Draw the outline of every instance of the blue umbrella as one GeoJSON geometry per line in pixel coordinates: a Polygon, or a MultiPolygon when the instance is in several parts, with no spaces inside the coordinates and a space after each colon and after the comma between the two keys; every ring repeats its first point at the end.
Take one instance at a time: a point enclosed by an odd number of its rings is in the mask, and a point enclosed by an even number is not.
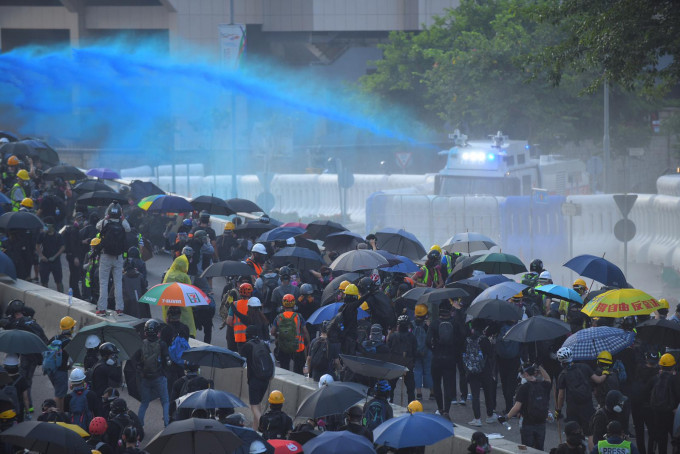
{"type": "Polygon", "coordinates": [[[383,256],[388,262],[389,266],[395,266],[403,262],[400,258],[400,257],[404,257],[392,253],[385,250],[377,249],[375,252],[383,256]]]}
{"type": "Polygon", "coordinates": [[[584,329],[572,335],[565,340],[563,347],[570,347],[573,352],[573,359],[577,361],[586,360],[595,360],[600,352],[607,350],[613,355],[632,345],[635,339],[635,333],[631,331],[625,331],[621,329],[603,326],[584,329]]]}
{"type": "Polygon", "coordinates": [[[120,174],[112,169],[104,168],[94,168],[87,171],[86,174],[89,176],[102,179],[117,179],[121,178],[120,174]]]}
{"type": "Polygon", "coordinates": [[[538,292],[546,295],[550,297],[554,297],[560,299],[571,302],[574,302],[579,304],[583,304],[582,298],[576,291],[571,288],[564,287],[558,285],[550,284],[548,285],[538,286],[534,289],[538,292]]]}
{"type": "Polygon", "coordinates": [[[566,262],[564,266],[574,271],[580,275],[597,281],[605,285],[620,288],[624,288],[628,285],[626,279],[621,269],[612,263],[602,257],[585,254],[573,258],[566,262]]]}
{"type": "Polygon", "coordinates": [[[404,256],[398,256],[394,256],[403,262],[388,268],[381,269],[386,272],[390,272],[397,273],[395,272],[403,273],[408,274],[406,273],[411,273],[419,271],[420,267],[413,262],[413,261],[408,258],[404,256]]]}
{"type": "Polygon", "coordinates": [[[454,436],[453,424],[448,420],[440,416],[421,412],[408,414],[387,420],[373,430],[374,442],[376,445],[399,449],[411,447],[428,446],[450,437],[454,436]]]}
{"type": "Polygon", "coordinates": [[[305,230],[299,227],[278,227],[271,230],[267,231],[263,233],[257,238],[256,242],[267,242],[287,240],[288,239],[304,233],[305,233],[305,230]]]}
{"type": "Polygon", "coordinates": [[[512,281],[507,281],[492,286],[484,290],[473,300],[472,304],[487,299],[494,299],[506,300],[519,293],[529,286],[512,281]]]}
{"type": "MultiPolygon", "coordinates": [[[[340,308],[344,303],[340,302],[332,303],[321,307],[314,312],[310,316],[306,321],[313,325],[321,324],[323,321],[330,320],[337,314],[340,308]]],[[[360,319],[366,318],[370,315],[367,312],[359,308],[357,318],[360,319]]]]}
{"type": "Polygon", "coordinates": [[[11,200],[3,193],[0,192],[0,204],[11,204],[11,200]]]}
{"type": "Polygon", "coordinates": [[[348,453],[357,454],[375,454],[375,450],[372,443],[366,437],[347,431],[327,431],[309,441],[303,445],[303,450],[305,454],[344,454],[348,453]]]}
{"type": "Polygon", "coordinates": [[[147,209],[148,212],[171,213],[187,213],[193,211],[193,207],[188,200],[178,196],[166,195],[164,196],[160,196],[151,203],[147,209]]]}
{"type": "Polygon", "coordinates": [[[225,391],[210,389],[205,389],[186,394],[177,399],[177,408],[202,409],[229,408],[246,407],[248,406],[235,395],[225,391]]]}
{"type": "Polygon", "coordinates": [[[468,279],[473,280],[477,280],[480,282],[484,283],[489,286],[492,286],[504,282],[511,281],[511,279],[503,275],[499,274],[486,274],[484,275],[474,276],[468,279]]]}

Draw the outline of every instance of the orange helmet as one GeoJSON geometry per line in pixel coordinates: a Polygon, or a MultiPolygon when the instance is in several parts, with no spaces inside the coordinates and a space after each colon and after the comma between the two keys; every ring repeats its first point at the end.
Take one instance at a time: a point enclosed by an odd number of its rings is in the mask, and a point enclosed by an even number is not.
{"type": "Polygon", "coordinates": [[[244,283],[239,286],[239,291],[240,295],[245,297],[249,297],[252,295],[253,289],[252,285],[249,283],[244,283]]]}
{"type": "Polygon", "coordinates": [[[295,306],[295,299],[294,295],[290,294],[287,294],[283,296],[282,303],[284,307],[290,308],[295,306]]]}
{"type": "Polygon", "coordinates": [[[19,165],[19,159],[15,156],[13,155],[8,158],[7,163],[10,166],[14,166],[19,165]]]}

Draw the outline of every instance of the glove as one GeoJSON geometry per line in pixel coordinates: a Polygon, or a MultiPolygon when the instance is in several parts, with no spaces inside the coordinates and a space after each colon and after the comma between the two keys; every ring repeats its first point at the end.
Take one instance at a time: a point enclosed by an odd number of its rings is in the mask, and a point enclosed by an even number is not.
{"type": "Polygon", "coordinates": [[[498,422],[502,424],[506,422],[507,420],[508,419],[504,416],[498,416],[497,421],[498,419],[498,422]]]}
{"type": "Polygon", "coordinates": [[[555,419],[559,419],[562,418],[562,415],[560,410],[556,409],[554,412],[554,415],[555,419]]]}
{"type": "Polygon", "coordinates": [[[603,370],[602,373],[602,375],[609,375],[610,373],[610,371],[608,370],[603,370]]]}

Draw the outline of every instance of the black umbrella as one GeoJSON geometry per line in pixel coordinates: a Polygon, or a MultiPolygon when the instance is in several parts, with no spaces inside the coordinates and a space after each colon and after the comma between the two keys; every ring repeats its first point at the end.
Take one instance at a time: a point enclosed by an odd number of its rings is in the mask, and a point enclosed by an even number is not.
{"type": "Polygon", "coordinates": [[[134,180],[130,185],[130,195],[133,200],[137,202],[146,197],[153,195],[163,195],[166,193],[153,183],[139,180],[134,180]]]}
{"type": "Polygon", "coordinates": [[[480,256],[468,256],[456,261],[456,264],[450,275],[447,278],[447,284],[451,282],[467,279],[472,275],[473,269],[470,265],[480,256]]]}
{"type": "Polygon", "coordinates": [[[11,258],[4,253],[0,251],[0,274],[4,274],[14,280],[17,280],[16,268],[14,263],[11,258]]]}
{"type": "Polygon", "coordinates": [[[296,246],[308,249],[320,255],[322,255],[318,245],[314,242],[304,237],[304,234],[300,235],[297,235],[294,237],[296,246]]]}
{"type": "Polygon", "coordinates": [[[19,211],[15,212],[10,212],[0,215],[0,229],[8,230],[15,229],[27,230],[42,229],[44,226],[43,222],[34,214],[28,212],[19,211]]]}
{"type": "Polygon", "coordinates": [[[53,167],[52,167],[43,172],[42,177],[46,180],[53,180],[57,178],[61,178],[65,180],[81,180],[87,178],[85,174],[77,168],[73,166],[69,165],[58,165],[53,167]]]}
{"type": "Polygon", "coordinates": [[[0,434],[0,439],[5,443],[22,447],[34,452],[38,452],[42,454],[91,454],[91,448],[85,442],[80,435],[69,429],[56,424],[34,421],[25,421],[9,428],[0,434]]]}
{"type": "Polygon", "coordinates": [[[639,324],[636,328],[637,334],[637,338],[653,345],[658,345],[673,348],[680,348],[680,324],[674,321],[665,319],[651,319],[639,324]]]}
{"type": "Polygon", "coordinates": [[[332,221],[326,220],[315,220],[308,224],[306,229],[308,234],[312,238],[321,240],[325,240],[327,236],[331,234],[349,230],[338,223],[332,221]]]}
{"type": "Polygon", "coordinates": [[[202,195],[193,199],[190,203],[196,211],[200,211],[204,210],[211,214],[220,215],[231,215],[236,213],[229,208],[224,200],[213,196],[202,195]]]}
{"type": "Polygon", "coordinates": [[[445,288],[443,289],[432,289],[432,291],[424,294],[418,298],[417,303],[420,304],[425,304],[429,306],[433,304],[437,304],[442,301],[450,299],[466,298],[470,295],[464,290],[459,288],[445,288]]]}
{"type": "Polygon", "coordinates": [[[275,454],[275,448],[268,443],[259,433],[254,430],[249,428],[225,424],[225,426],[235,434],[243,443],[243,445],[237,448],[234,452],[234,454],[250,454],[250,445],[255,441],[259,441],[263,443],[267,454],[275,454]]]}
{"type": "Polygon", "coordinates": [[[471,301],[479,295],[484,290],[489,287],[486,283],[480,281],[475,279],[464,279],[458,281],[446,283],[446,288],[459,288],[465,290],[469,295],[469,300],[471,301]]]}
{"type": "Polygon", "coordinates": [[[207,346],[190,348],[182,353],[181,359],[202,366],[212,367],[211,378],[214,378],[215,368],[242,368],[246,360],[238,354],[226,348],[209,345],[207,346]]]}
{"type": "Polygon", "coordinates": [[[103,191],[116,192],[111,187],[100,181],[96,180],[88,180],[77,184],[73,187],[72,191],[78,194],[82,194],[88,192],[99,191],[103,191]]]}
{"type": "Polygon", "coordinates": [[[106,206],[115,201],[122,203],[127,203],[127,197],[112,191],[97,190],[96,191],[84,193],[78,197],[77,204],[92,206],[106,206]]]}
{"type": "Polygon", "coordinates": [[[364,239],[361,235],[348,231],[341,231],[327,235],[324,240],[324,247],[329,250],[333,250],[339,253],[341,253],[356,249],[357,244],[365,242],[364,239]]]}
{"type": "Polygon", "coordinates": [[[263,212],[265,211],[255,203],[251,201],[246,199],[237,198],[234,198],[226,200],[226,204],[234,213],[241,212],[249,213],[258,212],[263,212]]]}
{"type": "Polygon", "coordinates": [[[257,221],[250,221],[237,226],[234,231],[240,236],[243,237],[259,236],[263,232],[276,228],[276,225],[257,221]]]}
{"type": "Polygon", "coordinates": [[[2,150],[5,155],[15,155],[20,158],[30,157],[35,160],[37,158],[43,163],[45,168],[57,165],[59,162],[59,157],[57,152],[45,142],[35,139],[25,139],[23,140],[9,143],[4,145],[2,150]]]}
{"type": "Polygon", "coordinates": [[[131,358],[142,346],[142,340],[135,328],[125,324],[113,323],[105,321],[95,324],[82,327],[64,349],[76,363],[84,361],[86,350],[85,345],[88,335],[96,335],[103,342],[112,342],[120,351],[120,357],[122,361],[131,358]]]}
{"type": "Polygon", "coordinates": [[[376,252],[371,250],[354,250],[342,254],[331,263],[330,268],[335,271],[342,271],[351,272],[365,270],[370,270],[390,265],[389,264],[388,260],[376,252]]]}
{"type": "Polygon", "coordinates": [[[473,318],[479,318],[497,321],[502,321],[519,320],[522,316],[522,312],[520,308],[506,301],[495,299],[491,299],[481,301],[473,305],[467,310],[467,314],[473,318]]]}
{"type": "MultiPolygon", "coordinates": [[[[8,131],[0,131],[0,138],[5,138],[10,142],[16,142],[20,140],[20,138],[14,134],[8,131]]],[[[2,147],[1,145],[0,148],[2,147]]]]}
{"type": "Polygon", "coordinates": [[[177,408],[200,409],[230,408],[243,407],[249,406],[236,396],[225,391],[210,389],[205,389],[186,394],[177,399],[177,408]]]}
{"type": "Polygon", "coordinates": [[[488,274],[516,274],[528,271],[526,267],[519,258],[511,254],[499,253],[489,253],[477,257],[475,261],[470,264],[470,267],[477,270],[483,271],[488,274]]]}
{"type": "Polygon", "coordinates": [[[569,324],[555,318],[543,316],[533,316],[516,324],[508,330],[503,339],[511,341],[515,341],[524,343],[531,342],[537,342],[555,339],[571,333],[569,324]]]}
{"type": "Polygon", "coordinates": [[[423,295],[428,294],[434,291],[436,289],[429,287],[416,287],[404,293],[401,297],[402,298],[409,301],[415,303],[419,302],[418,301],[423,295]]]}
{"type": "Polygon", "coordinates": [[[341,354],[340,356],[345,366],[352,371],[367,377],[389,380],[401,377],[408,371],[408,367],[385,361],[362,357],[341,354]]]}
{"type": "Polygon", "coordinates": [[[304,399],[297,411],[296,418],[303,417],[316,419],[321,417],[339,414],[343,414],[350,407],[366,397],[368,389],[366,386],[357,383],[347,382],[333,382],[322,386],[304,399]]]}
{"type": "Polygon", "coordinates": [[[360,273],[345,273],[333,279],[323,290],[321,300],[321,304],[324,305],[335,301],[337,294],[339,290],[339,285],[345,280],[353,283],[359,280],[363,275],[360,273]]]}
{"type": "Polygon", "coordinates": [[[201,277],[207,278],[208,277],[244,276],[249,276],[253,274],[253,269],[244,262],[227,260],[227,261],[218,262],[211,265],[202,273],[201,277]]]}
{"type": "Polygon", "coordinates": [[[386,228],[376,233],[376,240],[379,248],[390,252],[394,254],[405,256],[414,260],[419,260],[426,255],[426,251],[421,242],[413,234],[402,229],[386,228]]]}
{"type": "Polygon", "coordinates": [[[0,331],[0,351],[8,353],[25,354],[36,354],[41,353],[47,350],[47,346],[39,336],[27,331],[16,329],[0,331]]]}
{"type": "Polygon", "coordinates": [[[149,441],[143,449],[150,454],[173,454],[177,453],[188,454],[209,453],[213,454],[220,453],[231,453],[244,443],[233,432],[217,421],[209,419],[190,418],[186,420],[173,422],[149,441]]]}
{"type": "Polygon", "coordinates": [[[318,270],[323,264],[323,260],[320,255],[308,249],[300,247],[287,247],[280,250],[273,255],[271,259],[272,264],[278,267],[287,265],[291,265],[299,270],[318,270]]]}

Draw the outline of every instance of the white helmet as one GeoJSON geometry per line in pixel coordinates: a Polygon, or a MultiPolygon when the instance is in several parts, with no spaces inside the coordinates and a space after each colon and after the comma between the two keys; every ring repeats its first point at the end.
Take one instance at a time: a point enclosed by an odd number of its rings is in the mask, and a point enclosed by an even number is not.
{"type": "Polygon", "coordinates": [[[69,382],[74,383],[76,383],[83,382],[86,378],[84,371],[80,368],[74,368],[69,377],[69,382]]]}
{"type": "Polygon", "coordinates": [[[557,352],[557,358],[560,363],[568,363],[572,362],[573,358],[573,352],[571,348],[569,347],[561,347],[557,352]]]}
{"type": "Polygon", "coordinates": [[[264,254],[262,255],[267,255],[267,251],[264,245],[260,243],[256,243],[252,248],[251,251],[255,253],[264,254]]]}
{"type": "Polygon", "coordinates": [[[87,337],[85,343],[85,347],[89,349],[96,348],[100,345],[101,341],[97,335],[92,334],[87,337]]]}
{"type": "Polygon", "coordinates": [[[539,281],[552,281],[552,277],[549,271],[543,271],[539,276],[539,281]]]}
{"type": "Polygon", "coordinates": [[[262,305],[260,299],[256,297],[253,297],[249,298],[247,305],[249,307],[262,307],[262,305]]]}
{"type": "Polygon", "coordinates": [[[286,240],[287,247],[288,246],[294,246],[296,245],[296,241],[294,237],[291,237],[286,240]]]}
{"type": "Polygon", "coordinates": [[[268,451],[267,450],[263,442],[258,440],[254,440],[250,445],[249,454],[258,454],[265,453],[268,451]]]}
{"type": "Polygon", "coordinates": [[[5,366],[18,366],[19,364],[19,359],[18,355],[12,353],[8,353],[5,358],[3,364],[5,366]]]}
{"type": "Polygon", "coordinates": [[[334,381],[333,377],[329,374],[325,374],[321,376],[319,382],[319,388],[330,383],[333,383],[334,381]]]}

